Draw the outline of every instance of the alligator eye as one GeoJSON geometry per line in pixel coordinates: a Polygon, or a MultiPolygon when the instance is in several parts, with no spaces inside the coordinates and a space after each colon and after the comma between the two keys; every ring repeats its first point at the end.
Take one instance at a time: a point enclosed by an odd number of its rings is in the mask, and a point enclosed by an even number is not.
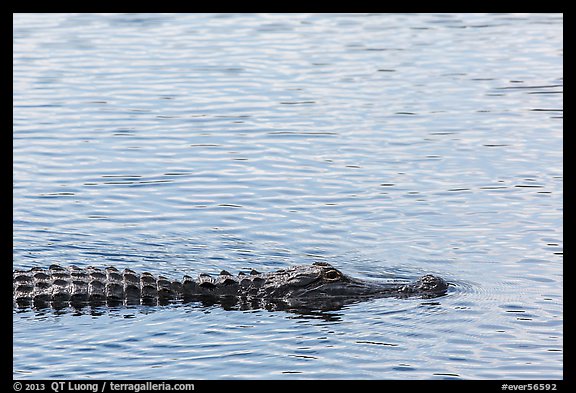
{"type": "Polygon", "coordinates": [[[333,269],[325,272],[324,275],[325,278],[330,281],[335,281],[340,279],[341,277],[341,273],[338,271],[333,269]]]}

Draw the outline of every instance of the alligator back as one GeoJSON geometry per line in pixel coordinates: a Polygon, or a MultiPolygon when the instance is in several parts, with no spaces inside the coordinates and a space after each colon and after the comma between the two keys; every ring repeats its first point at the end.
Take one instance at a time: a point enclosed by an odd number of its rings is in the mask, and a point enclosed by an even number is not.
{"type": "Polygon", "coordinates": [[[129,269],[121,271],[113,267],[103,268],[94,267],[80,268],[75,266],[67,267],[52,265],[48,269],[34,268],[27,271],[16,270],[13,274],[13,299],[19,306],[50,304],[50,302],[61,303],[69,302],[73,304],[115,302],[132,304],[138,304],[143,300],[154,300],[158,298],[173,298],[177,293],[172,282],[163,277],[156,277],[149,273],[139,274],[129,269]]]}
{"type": "Polygon", "coordinates": [[[47,269],[37,267],[26,271],[20,270],[13,271],[13,297],[16,304],[24,307],[32,305],[39,307],[71,304],[73,305],[96,304],[164,304],[174,300],[186,300],[228,297],[281,298],[285,293],[279,293],[279,288],[287,287],[288,277],[291,273],[304,271],[305,267],[301,266],[266,274],[261,274],[253,270],[248,275],[243,273],[234,276],[224,270],[216,277],[201,273],[196,280],[186,275],[180,280],[171,280],[163,276],[156,277],[150,273],[138,273],[130,269],[119,270],[114,267],[99,268],[91,266],[84,268],[74,266],[66,267],[52,265],[47,269]]]}

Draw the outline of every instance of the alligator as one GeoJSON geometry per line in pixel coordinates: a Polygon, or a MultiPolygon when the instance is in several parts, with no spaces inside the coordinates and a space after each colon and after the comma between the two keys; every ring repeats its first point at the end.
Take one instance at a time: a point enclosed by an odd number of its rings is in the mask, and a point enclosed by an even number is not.
{"type": "Polygon", "coordinates": [[[199,301],[205,304],[217,304],[227,309],[251,309],[286,310],[297,309],[334,310],[351,303],[378,297],[409,297],[432,298],[446,294],[448,285],[444,279],[428,274],[412,282],[372,282],[349,277],[326,262],[317,262],[310,265],[296,266],[269,273],[260,273],[254,270],[247,274],[233,275],[223,269],[217,277],[201,273],[196,280],[187,275],[180,280],[172,280],[160,275],[156,277],[149,273],[137,273],[130,269],[119,270],[114,267],[102,268],[52,265],[47,269],[36,267],[26,270],[13,270],[13,303],[16,308],[46,308],[61,309],[67,307],[81,308],[87,306],[165,305],[175,302],[190,302],[199,301]]]}

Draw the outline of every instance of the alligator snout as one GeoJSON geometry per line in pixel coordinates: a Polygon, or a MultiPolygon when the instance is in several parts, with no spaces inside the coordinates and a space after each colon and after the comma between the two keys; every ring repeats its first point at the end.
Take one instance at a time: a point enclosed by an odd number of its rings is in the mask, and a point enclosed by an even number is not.
{"type": "Polygon", "coordinates": [[[441,293],[446,292],[448,288],[448,284],[443,278],[429,274],[422,277],[418,280],[417,284],[420,290],[426,292],[437,293],[441,293]]]}

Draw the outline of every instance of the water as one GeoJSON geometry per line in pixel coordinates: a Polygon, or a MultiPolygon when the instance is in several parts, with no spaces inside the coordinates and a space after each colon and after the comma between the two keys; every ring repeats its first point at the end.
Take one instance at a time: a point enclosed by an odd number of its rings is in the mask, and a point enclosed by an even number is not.
{"type": "Polygon", "coordinates": [[[407,278],[433,272],[457,284],[446,297],[435,299],[377,299],[328,312],[232,311],[196,304],[57,312],[28,310],[13,313],[13,378],[293,379],[314,378],[420,379],[554,379],[563,377],[562,250],[562,160],[563,20],[558,14],[15,14],[14,19],[13,268],[66,264],[128,267],[176,277],[253,268],[263,271],[326,260],[352,276],[374,279],[407,278]]]}

